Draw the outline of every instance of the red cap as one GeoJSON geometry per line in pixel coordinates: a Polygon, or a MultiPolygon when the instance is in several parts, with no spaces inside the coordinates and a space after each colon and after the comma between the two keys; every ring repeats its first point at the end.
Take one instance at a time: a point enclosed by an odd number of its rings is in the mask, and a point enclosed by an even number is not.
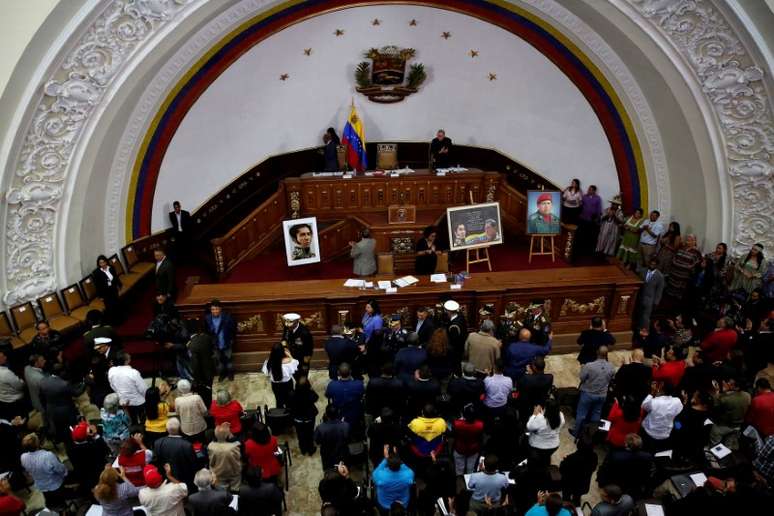
{"type": "Polygon", "coordinates": [[[151,488],[156,488],[160,486],[163,482],[163,478],[156,467],[153,465],[146,465],[143,470],[143,475],[146,485],[151,488]]]}
{"type": "Polygon", "coordinates": [[[552,195],[549,193],[542,193],[537,199],[537,204],[539,204],[545,201],[552,201],[552,195]]]}
{"type": "Polygon", "coordinates": [[[80,442],[85,441],[88,437],[88,424],[86,421],[82,421],[72,428],[71,437],[74,442],[80,442]]]}

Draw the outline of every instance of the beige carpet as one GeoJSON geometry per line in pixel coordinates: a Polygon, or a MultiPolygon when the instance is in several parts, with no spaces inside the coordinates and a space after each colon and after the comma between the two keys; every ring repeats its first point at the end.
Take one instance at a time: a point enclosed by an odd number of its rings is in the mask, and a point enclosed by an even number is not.
{"type": "MultiPolygon", "coordinates": [[[[312,515],[319,514],[320,504],[317,487],[322,475],[322,470],[319,453],[312,457],[302,456],[299,451],[295,435],[292,431],[279,437],[280,442],[289,441],[293,462],[290,472],[289,489],[287,496],[289,515],[312,515]]],[[[259,405],[274,406],[274,398],[267,378],[262,373],[238,373],[233,382],[216,383],[213,388],[213,393],[222,388],[228,389],[232,396],[249,409],[259,405]]],[[[547,372],[553,374],[556,387],[578,386],[579,365],[574,354],[547,356],[547,372]]],[[[562,458],[576,450],[572,438],[567,431],[574,421],[569,416],[562,432],[560,449],[552,456],[552,462],[557,465],[562,458]]],[[[317,406],[322,414],[326,403],[324,393],[328,380],[327,371],[317,370],[311,372],[310,379],[315,390],[321,396],[317,406]]],[[[629,352],[617,351],[610,354],[610,361],[618,368],[629,356],[629,352]]],[[[582,499],[594,504],[599,501],[595,480],[592,478],[592,490],[582,499]]],[[[600,462],[603,457],[600,453],[600,462]]]]}

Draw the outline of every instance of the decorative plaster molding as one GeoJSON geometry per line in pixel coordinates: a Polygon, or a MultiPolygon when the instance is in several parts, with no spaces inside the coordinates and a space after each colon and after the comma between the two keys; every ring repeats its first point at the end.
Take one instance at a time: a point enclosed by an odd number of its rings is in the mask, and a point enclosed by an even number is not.
{"type": "Polygon", "coordinates": [[[37,106],[22,141],[21,147],[9,169],[13,171],[6,196],[5,218],[6,292],[3,297],[3,303],[11,304],[30,299],[55,289],[58,285],[54,265],[55,230],[67,176],[72,171],[71,160],[79,144],[83,129],[97,109],[113,80],[141,46],[155,33],[193,5],[190,0],[114,0],[106,5],[69,49],[62,53],[62,59],[44,83],[42,94],[37,100],[37,106]]]}
{"type": "MultiPolygon", "coordinates": [[[[157,109],[175,83],[192,67],[196,60],[234,28],[262,11],[270,2],[266,0],[243,0],[208,23],[189,41],[185,43],[151,81],[132,114],[121,138],[111,170],[105,208],[107,220],[105,239],[108,249],[120,249],[123,234],[115,228],[125,228],[126,196],[134,164],[133,159],[157,109]]],[[[644,133],[644,154],[652,166],[648,167],[649,185],[655,185],[655,193],[650,193],[649,204],[665,213],[669,213],[671,206],[667,164],[659,130],[652,112],[641,89],[619,56],[585,23],[554,0],[521,0],[521,3],[573,36],[590,50],[594,56],[613,77],[607,77],[628,102],[634,112],[635,125],[644,133]]]]}
{"type": "Polygon", "coordinates": [[[694,78],[712,109],[723,137],[726,170],[733,194],[733,222],[731,247],[734,254],[746,253],[754,242],[760,242],[770,250],[774,243],[774,127],[770,102],[764,82],[765,73],[747,49],[741,37],[711,0],[626,0],[649,24],[657,29],[683,58],[695,74],[694,78]]]}
{"type": "Polygon", "coordinates": [[[657,209],[663,213],[671,213],[671,197],[668,178],[669,173],[660,131],[645,96],[628,68],[623,61],[605,41],[582,20],[554,0],[520,0],[525,4],[553,21],[589,49],[591,56],[597,58],[608,78],[617,92],[627,101],[635,116],[632,117],[635,127],[639,124],[641,142],[647,145],[643,150],[643,155],[650,164],[646,169],[649,187],[655,186],[655,191],[649,194],[649,204],[652,209],[657,209]]]}

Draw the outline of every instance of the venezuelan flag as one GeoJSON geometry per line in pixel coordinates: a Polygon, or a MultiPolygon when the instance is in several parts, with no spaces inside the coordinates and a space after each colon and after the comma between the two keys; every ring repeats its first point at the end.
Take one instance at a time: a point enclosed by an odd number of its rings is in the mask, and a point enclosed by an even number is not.
{"type": "Polygon", "coordinates": [[[361,120],[357,114],[354,103],[351,108],[350,114],[342,133],[342,144],[347,147],[347,162],[354,170],[363,171],[367,169],[366,145],[364,128],[361,120]]]}

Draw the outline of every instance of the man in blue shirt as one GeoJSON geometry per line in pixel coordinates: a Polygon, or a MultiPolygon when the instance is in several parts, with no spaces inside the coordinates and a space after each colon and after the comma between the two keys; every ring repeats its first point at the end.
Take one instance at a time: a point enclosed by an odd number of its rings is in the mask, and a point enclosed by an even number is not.
{"type": "Polygon", "coordinates": [[[427,353],[425,349],[420,347],[419,336],[414,332],[409,334],[406,340],[408,346],[398,351],[395,357],[395,373],[403,382],[407,386],[414,377],[416,370],[420,368],[427,360],[427,353]]]}
{"type": "Polygon", "coordinates": [[[363,381],[352,378],[350,364],[344,363],[338,367],[338,379],[329,382],[325,392],[326,397],[330,400],[331,404],[339,410],[345,422],[349,423],[352,433],[352,437],[357,438],[361,437],[364,408],[363,400],[365,391],[363,381]]]}
{"type": "Polygon", "coordinates": [[[228,313],[222,310],[222,306],[219,300],[213,299],[210,305],[210,313],[205,316],[205,321],[207,333],[213,336],[216,345],[218,364],[219,380],[224,382],[226,375],[233,381],[234,377],[234,368],[232,360],[232,351],[236,333],[236,324],[232,316],[228,313]]]}
{"type": "Polygon", "coordinates": [[[544,356],[550,353],[552,346],[552,341],[553,333],[550,334],[546,343],[542,346],[531,341],[531,332],[525,328],[519,331],[519,340],[510,344],[506,349],[505,358],[505,374],[512,378],[515,385],[518,379],[525,374],[527,365],[531,363],[538,356],[544,356]]]}
{"type": "Polygon", "coordinates": [[[400,503],[403,507],[407,508],[410,500],[410,489],[414,481],[414,472],[404,464],[402,462],[395,449],[390,453],[389,445],[384,445],[384,459],[373,472],[372,477],[376,490],[376,501],[380,508],[385,511],[389,511],[394,502],[400,503]]]}

